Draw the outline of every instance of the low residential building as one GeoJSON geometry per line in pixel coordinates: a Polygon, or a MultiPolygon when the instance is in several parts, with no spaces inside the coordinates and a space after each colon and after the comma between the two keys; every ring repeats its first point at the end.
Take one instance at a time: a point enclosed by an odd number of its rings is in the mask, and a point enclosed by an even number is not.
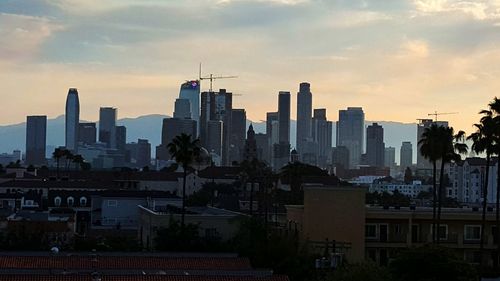
{"type": "MultiPolygon", "coordinates": [[[[239,217],[244,216],[243,214],[236,212],[210,207],[188,207],[185,216],[185,224],[198,224],[201,237],[215,238],[219,238],[225,241],[233,238],[238,228],[238,224],[234,221],[239,217]]],[[[157,207],[139,206],[140,213],[139,218],[138,237],[145,249],[153,250],[155,246],[154,243],[156,236],[156,230],[163,227],[168,227],[172,219],[180,222],[181,218],[180,211],[166,210],[168,209],[157,207]]]]}
{"type": "Polygon", "coordinates": [[[411,184],[398,183],[382,182],[378,182],[376,181],[371,184],[370,183],[369,192],[377,192],[382,193],[386,192],[392,195],[396,191],[402,194],[411,198],[417,198],[418,194],[425,190],[427,192],[432,191],[432,186],[428,185],[422,185],[422,181],[415,181],[411,184]]]}
{"type": "MultiPolygon", "coordinates": [[[[448,173],[450,181],[450,185],[447,189],[447,197],[457,198],[457,201],[468,204],[479,204],[482,202],[483,194],[482,190],[486,179],[486,159],[477,157],[471,157],[457,163],[451,163],[448,168],[448,173]]],[[[493,158],[490,164],[489,172],[488,191],[487,203],[493,203],[496,201],[497,183],[496,178],[498,161],[497,158],[493,158]]]]}

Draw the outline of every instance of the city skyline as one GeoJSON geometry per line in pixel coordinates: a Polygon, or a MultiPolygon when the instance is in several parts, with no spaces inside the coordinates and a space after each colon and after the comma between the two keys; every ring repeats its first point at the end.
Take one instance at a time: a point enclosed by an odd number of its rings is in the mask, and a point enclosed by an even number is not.
{"type": "MultiPolygon", "coordinates": [[[[244,95],[234,100],[234,108],[245,108],[250,120],[260,120],[276,107],[275,94],[280,91],[298,92],[298,83],[305,81],[311,83],[314,95],[313,108],[327,108],[330,120],[336,121],[336,113],[339,109],[355,106],[363,107],[369,120],[389,120],[410,123],[436,110],[443,112],[461,112],[446,117],[451,126],[471,132],[479,110],[493,98],[500,54],[496,47],[498,40],[495,32],[498,27],[495,11],[500,4],[491,1],[474,4],[466,1],[351,1],[209,1],[109,1],[99,4],[95,1],[61,0],[48,3],[41,1],[34,5],[12,1],[5,1],[0,8],[0,23],[7,27],[0,32],[0,71],[0,91],[5,99],[5,109],[0,115],[0,125],[22,122],[26,115],[44,114],[51,118],[63,113],[65,96],[68,88],[75,87],[80,90],[80,103],[88,105],[81,112],[81,119],[97,120],[99,106],[119,107],[121,116],[132,117],[154,113],[171,114],[179,84],[184,81],[197,78],[198,62],[204,63],[203,74],[239,75],[237,79],[217,81],[214,88],[225,88],[234,93],[244,95]],[[294,32],[281,32],[283,25],[295,27],[294,32]],[[173,14],[182,14],[185,19],[177,21],[173,14]],[[205,48],[216,43],[218,48],[205,48]]],[[[208,83],[203,83],[201,91],[208,89],[208,83]]],[[[296,116],[294,104],[290,116],[296,116]]]]}

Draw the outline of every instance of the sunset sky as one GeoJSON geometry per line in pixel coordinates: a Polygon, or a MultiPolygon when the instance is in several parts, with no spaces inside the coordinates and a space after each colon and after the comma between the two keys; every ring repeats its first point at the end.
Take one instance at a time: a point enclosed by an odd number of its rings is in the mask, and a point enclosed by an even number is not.
{"type": "Polygon", "coordinates": [[[460,113],[444,117],[457,128],[471,131],[471,124],[478,119],[477,113],[496,95],[500,95],[500,0],[478,1],[424,0],[382,0],[366,1],[344,0],[130,0],[0,0],[0,125],[25,121],[26,115],[42,114],[54,117],[63,114],[66,94],[69,87],[79,88],[82,120],[97,120],[99,106],[119,107],[119,118],[158,113],[171,115],[181,82],[198,76],[198,64],[202,61],[205,74],[238,75],[237,79],[219,80],[214,85],[242,95],[234,97],[233,108],[246,108],[248,117],[253,120],[265,119],[265,112],[277,110],[277,91],[288,90],[293,93],[291,117],[295,119],[296,92],[301,81],[311,82],[314,107],[327,107],[329,120],[337,120],[339,109],[349,106],[363,106],[367,120],[387,120],[412,122],[434,111],[460,113]]]}

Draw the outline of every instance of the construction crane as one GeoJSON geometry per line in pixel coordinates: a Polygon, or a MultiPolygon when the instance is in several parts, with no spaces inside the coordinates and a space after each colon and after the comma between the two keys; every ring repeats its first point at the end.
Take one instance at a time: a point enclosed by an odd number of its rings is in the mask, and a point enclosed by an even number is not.
{"type": "Polygon", "coordinates": [[[429,113],[428,116],[434,116],[435,118],[435,122],[437,122],[438,116],[443,115],[459,114],[458,113],[458,112],[441,113],[438,113],[436,110],[434,113],[429,113]]]}
{"type": "Polygon", "coordinates": [[[213,74],[209,74],[209,76],[202,77],[202,71],[201,64],[200,62],[199,73],[199,78],[200,82],[203,80],[209,80],[210,82],[210,86],[209,91],[212,92],[213,90],[213,80],[220,79],[227,79],[236,78],[239,76],[214,76],[213,74]]]}

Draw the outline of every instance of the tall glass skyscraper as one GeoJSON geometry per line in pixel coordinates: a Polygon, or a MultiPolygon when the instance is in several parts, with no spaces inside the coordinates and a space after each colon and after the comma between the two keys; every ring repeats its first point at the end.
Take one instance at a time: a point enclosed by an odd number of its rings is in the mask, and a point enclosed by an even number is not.
{"type": "Polygon", "coordinates": [[[363,152],[364,124],[364,113],[361,107],[348,107],[347,110],[339,110],[339,120],[337,123],[337,147],[342,146],[346,147],[349,151],[349,168],[356,168],[360,164],[361,156],[363,152]]]}
{"type": "Polygon", "coordinates": [[[65,145],[67,149],[72,151],[76,151],[78,147],[78,138],[79,118],[80,108],[79,101],[78,92],[76,88],[70,88],[68,93],[66,102],[65,121],[65,145]]]}
{"type": "Polygon", "coordinates": [[[112,148],[116,148],[116,121],[117,117],[116,108],[108,107],[100,107],[99,128],[99,141],[107,144],[107,147],[112,148]]]}
{"type": "Polygon", "coordinates": [[[185,99],[189,100],[191,108],[190,113],[191,111],[191,118],[197,122],[197,126],[200,127],[199,121],[200,117],[200,84],[198,80],[191,80],[193,81],[188,81],[182,84],[180,88],[180,92],[179,97],[181,99],[185,99]]]}
{"type": "Polygon", "coordinates": [[[26,133],[26,165],[45,165],[46,145],[46,140],[47,116],[27,116],[26,133]]]}
{"type": "Polygon", "coordinates": [[[299,155],[303,156],[302,155],[308,152],[306,148],[308,142],[312,141],[312,101],[312,94],[310,90],[310,84],[305,82],[300,84],[299,91],[297,95],[297,121],[296,140],[296,144],[299,155]]]}

